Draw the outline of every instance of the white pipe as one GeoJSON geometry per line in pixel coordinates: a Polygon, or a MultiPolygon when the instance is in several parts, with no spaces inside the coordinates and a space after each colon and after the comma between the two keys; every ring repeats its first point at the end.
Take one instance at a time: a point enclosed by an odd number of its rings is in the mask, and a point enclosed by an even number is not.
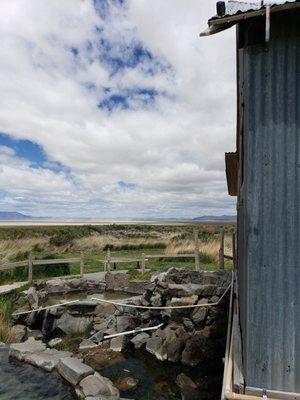
{"type": "Polygon", "coordinates": [[[162,323],[158,325],[153,327],[149,327],[136,329],[129,331],[122,332],[120,333],[112,334],[110,335],[104,336],[103,340],[110,339],[116,337],[133,334],[143,332],[154,330],[156,330],[163,326],[163,323],[162,323]]]}
{"type": "Polygon", "coordinates": [[[226,340],[225,360],[224,367],[223,380],[222,385],[221,400],[225,400],[226,398],[225,392],[226,390],[226,380],[228,365],[228,360],[229,356],[231,339],[232,329],[233,304],[234,281],[234,271],[232,271],[231,291],[230,296],[229,313],[228,318],[228,322],[226,340]]]}
{"type": "Polygon", "coordinates": [[[71,304],[73,304],[78,302],[81,301],[77,299],[77,300],[70,301],[53,305],[49,306],[42,307],[37,309],[33,309],[28,311],[16,312],[12,313],[12,317],[13,316],[28,314],[34,312],[38,312],[44,310],[55,308],[66,305],[71,304]]]}
{"type": "Polygon", "coordinates": [[[217,302],[212,303],[198,304],[192,305],[170,306],[145,306],[137,305],[122,303],[114,301],[101,299],[92,297],[94,298],[91,299],[98,302],[110,304],[123,307],[135,308],[140,309],[160,310],[173,309],[182,309],[193,308],[210,307],[219,305],[219,304],[231,286],[231,283],[226,289],[222,295],[217,302]]]}
{"type": "MultiPolygon", "coordinates": [[[[228,291],[232,284],[230,284],[219,299],[218,302],[213,303],[199,304],[194,305],[172,306],[157,307],[149,306],[141,306],[123,303],[107,300],[96,298],[92,298],[94,301],[106,303],[124,307],[127,307],[143,309],[153,309],[157,310],[172,309],[180,309],[193,308],[206,307],[217,306],[228,291]]],[[[77,300],[70,301],[49,306],[41,307],[40,308],[27,311],[17,312],[12,313],[12,316],[25,315],[34,312],[38,312],[44,310],[55,308],[62,306],[76,303],[81,301],[77,299],[77,300]]]]}
{"type": "MultiPolygon", "coordinates": [[[[134,330],[128,331],[123,332],[104,336],[103,340],[106,340],[117,337],[122,336],[139,333],[149,331],[156,330],[163,326],[164,324],[162,323],[158,325],[153,327],[139,328],[134,330]]],[[[97,345],[86,346],[82,346],[81,348],[82,350],[91,349],[102,346],[102,343],[101,343],[97,345]]],[[[91,339],[90,337],[89,340],[91,339]]]]}

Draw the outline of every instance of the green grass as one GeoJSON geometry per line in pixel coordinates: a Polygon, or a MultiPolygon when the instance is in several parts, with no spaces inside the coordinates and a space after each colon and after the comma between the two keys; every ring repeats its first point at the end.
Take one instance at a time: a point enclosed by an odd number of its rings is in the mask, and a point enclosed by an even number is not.
{"type": "MultiPolygon", "coordinates": [[[[45,266],[33,266],[33,279],[37,279],[68,275],[79,275],[80,271],[80,266],[76,263],[66,266],[66,264],[45,266]]],[[[171,267],[183,268],[191,270],[195,268],[194,258],[162,258],[160,259],[151,259],[146,262],[146,269],[150,269],[151,273],[164,271],[171,267]]],[[[85,273],[99,272],[104,270],[104,261],[107,252],[95,251],[90,251],[84,255],[85,273]]],[[[5,271],[0,273],[0,281],[1,283],[27,280],[27,268],[21,267],[11,271],[5,271]]],[[[58,255],[46,253],[46,254],[37,251],[32,253],[35,259],[70,258],[80,258],[80,253],[76,252],[68,252],[58,255]]],[[[118,258],[141,258],[142,250],[123,250],[121,251],[112,251],[110,256],[118,258]]],[[[218,265],[212,261],[208,254],[200,256],[200,269],[210,271],[218,270],[218,265]]],[[[138,279],[137,262],[124,263],[116,264],[116,270],[127,270],[132,271],[133,275],[138,279]]],[[[160,249],[144,249],[145,253],[150,255],[161,254],[160,249]]],[[[227,268],[230,268],[231,263],[226,263],[227,268]]],[[[115,268],[111,263],[111,271],[115,268]]]]}
{"type": "Polygon", "coordinates": [[[8,343],[12,342],[13,338],[12,333],[11,335],[12,319],[12,313],[14,312],[15,308],[15,303],[17,296],[16,292],[15,294],[9,294],[4,296],[0,296],[0,342],[8,343]]]}
{"type": "MultiPolygon", "coordinates": [[[[67,258],[80,258],[80,250],[84,250],[85,273],[103,271],[106,248],[110,247],[112,257],[141,258],[142,253],[151,255],[164,253],[167,244],[167,251],[176,252],[190,252],[192,247],[194,224],[182,225],[112,225],[99,226],[20,226],[0,227],[0,244],[3,244],[0,257],[5,258],[9,257],[9,261],[22,261],[28,259],[30,252],[35,259],[67,258]],[[183,248],[187,244],[188,251],[183,248]],[[43,240],[37,243],[38,238],[43,240]]],[[[79,264],[40,266],[33,266],[33,279],[47,278],[57,276],[72,275],[78,275],[80,271],[79,264]]],[[[162,258],[160,259],[152,259],[146,262],[146,268],[151,270],[151,273],[163,271],[171,267],[194,269],[194,258],[162,258]]],[[[199,232],[199,238],[203,243],[218,242],[219,232],[223,230],[228,233],[235,229],[235,224],[227,223],[202,223],[197,225],[199,232]]],[[[4,283],[27,280],[28,272],[26,267],[15,268],[15,270],[0,271],[0,282],[4,283]]],[[[218,270],[215,254],[202,253],[200,259],[201,269],[208,270],[218,270]]],[[[131,271],[133,275],[138,278],[137,263],[123,263],[115,265],[117,270],[125,269],[131,271]]],[[[227,268],[231,265],[226,262],[227,268]]],[[[111,265],[111,270],[115,266],[111,265]]]]}

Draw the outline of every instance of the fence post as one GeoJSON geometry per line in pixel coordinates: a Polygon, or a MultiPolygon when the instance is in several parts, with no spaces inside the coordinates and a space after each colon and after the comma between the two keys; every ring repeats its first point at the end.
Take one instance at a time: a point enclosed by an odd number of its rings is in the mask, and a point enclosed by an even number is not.
{"type": "Polygon", "coordinates": [[[219,269],[224,270],[224,231],[222,231],[221,234],[220,244],[219,255],[219,269]]]}
{"type": "Polygon", "coordinates": [[[32,255],[30,252],[28,259],[28,282],[32,282],[33,278],[33,266],[32,259],[32,255]]]}
{"type": "Polygon", "coordinates": [[[233,264],[233,268],[236,268],[236,236],[235,232],[233,232],[232,237],[232,248],[233,264]]]}
{"type": "Polygon", "coordinates": [[[106,265],[107,271],[110,271],[110,261],[111,259],[110,248],[107,249],[107,253],[106,260],[107,260],[106,265]]]}
{"type": "Polygon", "coordinates": [[[194,233],[195,251],[195,267],[196,271],[199,271],[200,267],[200,263],[199,248],[198,230],[196,229],[194,229],[194,233]]]}
{"type": "Polygon", "coordinates": [[[142,274],[145,274],[145,253],[142,253],[142,259],[141,264],[142,270],[142,274]]]}
{"type": "Polygon", "coordinates": [[[84,259],[83,254],[81,251],[80,262],[80,277],[82,278],[84,275],[84,259]]]}

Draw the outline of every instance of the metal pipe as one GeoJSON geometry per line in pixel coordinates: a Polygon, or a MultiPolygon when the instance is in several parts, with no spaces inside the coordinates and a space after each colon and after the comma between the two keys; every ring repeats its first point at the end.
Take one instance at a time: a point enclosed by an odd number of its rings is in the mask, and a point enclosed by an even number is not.
{"type": "Polygon", "coordinates": [[[61,306],[72,304],[79,302],[80,300],[76,299],[78,300],[69,301],[62,303],[57,304],[49,306],[41,307],[42,308],[33,309],[28,311],[16,312],[12,313],[12,316],[15,316],[27,314],[34,312],[38,312],[44,310],[52,309],[53,308],[57,308],[61,306]]]}
{"type": "Polygon", "coordinates": [[[226,379],[225,390],[225,395],[227,400],[260,400],[264,399],[271,400],[279,400],[270,397],[262,396],[263,397],[258,396],[243,394],[233,392],[233,384],[232,379],[233,371],[232,350],[232,345],[233,339],[231,334],[231,336],[230,349],[227,364],[227,371],[225,379],[226,379]]]}
{"type": "Polygon", "coordinates": [[[226,289],[222,295],[217,302],[212,303],[198,304],[191,305],[173,306],[143,306],[130,304],[122,303],[114,301],[95,298],[94,297],[90,300],[98,301],[96,302],[111,304],[116,306],[120,306],[124,307],[142,309],[158,310],[175,309],[184,309],[193,308],[210,307],[219,305],[221,301],[224,297],[232,285],[230,284],[226,289]]]}

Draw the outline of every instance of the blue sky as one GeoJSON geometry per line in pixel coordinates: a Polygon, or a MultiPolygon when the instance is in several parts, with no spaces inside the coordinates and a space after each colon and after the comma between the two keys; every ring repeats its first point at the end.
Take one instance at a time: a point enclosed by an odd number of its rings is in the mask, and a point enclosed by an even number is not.
{"type": "Polygon", "coordinates": [[[234,150],[235,93],[234,68],[234,33],[230,31],[212,38],[199,39],[198,34],[214,11],[214,4],[209,0],[191,0],[188,8],[183,0],[123,0],[46,1],[33,0],[25,5],[21,0],[13,0],[3,5],[0,24],[2,32],[0,73],[7,78],[1,81],[0,134],[0,209],[56,218],[121,219],[155,217],[192,217],[205,214],[234,213],[234,200],[227,196],[224,168],[224,152],[234,150]]]}

